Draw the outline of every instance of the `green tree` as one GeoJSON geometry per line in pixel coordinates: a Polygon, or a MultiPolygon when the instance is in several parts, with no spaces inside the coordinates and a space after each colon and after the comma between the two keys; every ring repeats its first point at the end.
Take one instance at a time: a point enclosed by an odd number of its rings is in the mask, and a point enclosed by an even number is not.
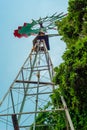
{"type": "Polygon", "coordinates": [[[70,113],[74,124],[76,129],[84,130],[83,126],[86,125],[85,127],[87,128],[86,118],[87,118],[87,100],[87,45],[86,47],[87,42],[87,38],[82,39],[78,40],[78,42],[65,52],[63,56],[64,62],[60,66],[55,68],[55,72],[56,72],[54,79],[54,82],[59,85],[58,93],[54,93],[57,95],[56,97],[58,100],[58,96],[61,92],[65,99],[67,103],[69,110],[70,108],[70,113]]]}
{"type": "Polygon", "coordinates": [[[62,36],[62,40],[64,40],[67,46],[67,48],[64,54],[63,55],[63,61],[64,61],[60,66],[55,68],[55,76],[53,80],[55,83],[59,85],[59,89],[57,94],[55,93],[56,96],[58,96],[60,92],[61,92],[65,99],[67,103],[68,107],[70,111],[71,116],[76,130],[80,129],[81,130],[86,130],[87,128],[87,87],[87,14],[87,1],[85,0],[69,0],[68,14],[67,15],[63,20],[56,22],[56,24],[58,27],[59,34],[62,36]]]}
{"type": "Polygon", "coordinates": [[[85,37],[85,36],[87,33],[87,14],[86,16],[87,12],[87,1],[85,0],[69,0],[68,4],[69,2],[69,4],[67,17],[63,18],[61,22],[60,21],[55,24],[59,27],[58,28],[59,34],[62,35],[62,39],[64,40],[68,47],[75,43],[80,37],[85,37]]]}

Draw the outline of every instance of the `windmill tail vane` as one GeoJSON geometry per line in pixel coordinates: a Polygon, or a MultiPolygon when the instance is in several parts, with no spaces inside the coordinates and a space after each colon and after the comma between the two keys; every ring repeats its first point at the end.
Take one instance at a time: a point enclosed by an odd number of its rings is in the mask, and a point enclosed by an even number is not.
{"type": "Polygon", "coordinates": [[[56,13],[50,16],[47,16],[43,18],[39,18],[38,20],[33,20],[33,18],[31,23],[24,23],[24,25],[23,26],[19,26],[18,29],[14,30],[14,36],[19,38],[26,37],[27,38],[29,36],[34,35],[38,35],[40,31],[44,30],[42,31],[47,32],[47,30],[52,29],[56,30],[55,29],[55,22],[62,19],[62,18],[66,16],[67,15],[62,13],[58,14],[56,13]],[[39,24],[39,28],[38,26],[39,24]]]}

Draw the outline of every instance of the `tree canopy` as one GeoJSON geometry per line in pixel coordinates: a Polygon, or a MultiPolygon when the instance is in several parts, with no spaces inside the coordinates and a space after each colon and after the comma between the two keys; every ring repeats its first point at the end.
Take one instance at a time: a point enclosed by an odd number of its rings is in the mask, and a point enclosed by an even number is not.
{"type": "Polygon", "coordinates": [[[66,50],[62,57],[64,62],[58,67],[54,68],[56,73],[54,78],[54,82],[59,85],[60,88],[59,88],[66,100],[68,107],[70,111],[71,117],[72,119],[76,130],[80,129],[81,130],[86,130],[87,128],[87,87],[87,14],[87,1],[85,0],[69,0],[68,14],[67,15],[61,22],[56,22],[56,24],[58,27],[59,34],[62,36],[62,40],[64,40],[67,46],[66,50]]]}

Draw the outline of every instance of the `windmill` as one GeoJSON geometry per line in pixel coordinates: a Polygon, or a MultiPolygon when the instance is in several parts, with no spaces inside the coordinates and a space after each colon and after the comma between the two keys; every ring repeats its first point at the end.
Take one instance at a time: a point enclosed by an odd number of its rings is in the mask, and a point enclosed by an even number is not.
{"type": "Polygon", "coordinates": [[[49,37],[56,36],[58,36],[58,34],[46,34],[48,30],[56,29],[55,28],[55,21],[60,20],[61,20],[61,18],[65,16],[61,13],[57,15],[56,13],[51,16],[47,16],[44,18],[40,18],[37,20],[33,20],[33,18],[31,23],[24,23],[24,25],[23,26],[19,26],[17,30],[14,31],[14,36],[19,38],[23,37],[27,37],[32,35],[36,36],[33,41],[33,45],[31,49],[31,51],[29,55],[25,61],[18,74],[0,103],[1,107],[0,112],[0,120],[1,124],[0,126],[4,126],[3,127],[4,130],[30,130],[28,129],[36,130],[39,128],[50,128],[54,129],[55,124],[50,124],[46,121],[43,123],[38,124],[37,121],[38,117],[41,113],[44,115],[48,113],[57,112],[64,112],[66,116],[68,122],[66,125],[67,130],[72,129],[70,130],[74,130],[73,124],[68,111],[66,103],[62,95],[60,97],[63,106],[61,109],[59,106],[55,109],[52,105],[48,105],[52,103],[51,102],[50,95],[54,93],[53,92],[55,89],[55,85],[52,81],[53,75],[54,75],[53,70],[53,66],[49,53],[50,48],[49,41],[49,37]]]}

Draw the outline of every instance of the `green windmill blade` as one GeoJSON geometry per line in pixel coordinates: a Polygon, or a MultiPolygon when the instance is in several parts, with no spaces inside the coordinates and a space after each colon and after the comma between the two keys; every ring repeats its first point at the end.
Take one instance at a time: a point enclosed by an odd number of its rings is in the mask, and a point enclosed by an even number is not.
{"type": "Polygon", "coordinates": [[[22,26],[19,26],[17,30],[14,31],[14,35],[19,38],[23,37],[24,35],[24,37],[31,36],[33,34],[37,34],[41,31],[44,30],[42,31],[47,32],[47,30],[52,29],[56,28],[55,27],[55,22],[61,19],[65,16],[63,13],[63,12],[58,14],[56,13],[52,14],[54,15],[43,17],[45,18],[41,18],[41,17],[37,20],[32,19],[32,22],[30,23],[26,23],[22,26]]]}

